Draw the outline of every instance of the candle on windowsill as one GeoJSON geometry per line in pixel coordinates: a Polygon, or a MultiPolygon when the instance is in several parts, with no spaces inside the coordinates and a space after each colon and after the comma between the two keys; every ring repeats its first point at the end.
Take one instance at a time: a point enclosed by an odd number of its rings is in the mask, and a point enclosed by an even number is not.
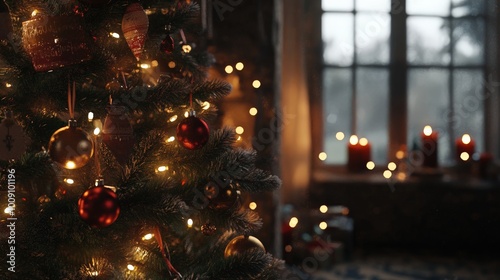
{"type": "Polygon", "coordinates": [[[438,163],[437,156],[438,158],[438,133],[432,130],[430,125],[425,126],[421,135],[422,145],[421,149],[423,154],[423,167],[437,167],[438,163]]]}
{"type": "Polygon", "coordinates": [[[475,143],[474,141],[469,134],[464,134],[462,137],[456,140],[456,158],[458,162],[465,161],[469,160],[471,158],[475,151],[475,143]]]}
{"type": "Polygon", "coordinates": [[[370,144],[366,138],[358,139],[357,135],[352,135],[349,140],[348,147],[348,171],[361,171],[366,170],[366,165],[371,159],[371,148],[370,144]]]}

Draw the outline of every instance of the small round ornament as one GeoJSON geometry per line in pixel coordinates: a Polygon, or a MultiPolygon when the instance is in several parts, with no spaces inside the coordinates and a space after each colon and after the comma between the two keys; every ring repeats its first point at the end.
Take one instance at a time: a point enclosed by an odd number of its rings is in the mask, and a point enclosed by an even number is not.
{"type": "Polygon", "coordinates": [[[171,54],[174,50],[175,46],[174,45],[174,41],[170,34],[167,34],[164,40],[163,39],[160,45],[160,51],[161,51],[167,54],[171,54]]]}
{"type": "Polygon", "coordinates": [[[209,182],[204,188],[204,193],[209,201],[208,208],[213,210],[224,211],[231,209],[236,206],[238,201],[239,195],[239,191],[236,187],[234,183],[230,182],[219,185],[214,182],[209,182]]]}
{"type": "Polygon", "coordinates": [[[104,185],[104,181],[101,179],[97,179],[94,187],[89,189],[82,194],[78,202],[78,211],[81,218],[92,227],[99,228],[104,228],[114,223],[120,214],[120,208],[117,195],[111,188],[104,185]]]}
{"type": "Polygon", "coordinates": [[[234,256],[241,255],[252,249],[257,249],[265,253],[265,249],[261,241],[256,238],[252,236],[244,235],[240,235],[231,240],[226,247],[224,253],[224,257],[227,258],[234,256]]]}
{"type": "Polygon", "coordinates": [[[191,110],[188,117],[183,120],[178,124],[176,133],[178,142],[185,148],[192,150],[198,149],[202,147],[207,143],[209,136],[209,128],[206,122],[200,118],[196,117],[194,110],[191,110]]]}
{"type": "Polygon", "coordinates": [[[11,110],[6,113],[6,118],[1,121],[0,126],[0,160],[8,161],[12,159],[17,160],[23,155],[27,148],[28,137],[24,134],[24,130],[21,126],[17,124],[13,117],[11,110]]]}
{"type": "Polygon", "coordinates": [[[215,225],[209,224],[211,223],[207,223],[203,225],[202,224],[201,229],[202,233],[207,236],[213,235],[216,231],[217,230],[215,225]]]}
{"type": "Polygon", "coordinates": [[[147,33],[149,26],[149,19],[141,4],[139,3],[132,3],[127,7],[124,15],[122,21],[122,30],[126,41],[129,47],[133,53],[137,60],[139,60],[142,53],[146,38],[147,33]]]}
{"type": "Polygon", "coordinates": [[[68,126],[61,128],[55,132],[54,132],[49,141],[48,150],[49,155],[54,162],[56,162],[66,169],[75,169],[80,168],[87,164],[93,155],[94,147],[94,143],[88,133],[77,127],[77,123],[76,120],[69,120],[68,126]]]}

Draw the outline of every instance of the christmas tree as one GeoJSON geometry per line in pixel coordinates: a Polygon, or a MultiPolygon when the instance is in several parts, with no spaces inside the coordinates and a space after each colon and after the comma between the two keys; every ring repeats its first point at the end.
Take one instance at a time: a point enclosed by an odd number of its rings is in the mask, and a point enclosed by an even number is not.
{"type": "Polygon", "coordinates": [[[256,152],[235,148],[236,135],[231,128],[216,129],[213,123],[217,116],[214,102],[229,94],[231,88],[226,82],[209,78],[207,72],[214,59],[206,50],[199,22],[200,6],[193,1],[144,0],[140,2],[115,0],[5,0],[0,11],[0,108],[3,113],[0,133],[2,210],[1,227],[2,267],[0,277],[4,279],[279,279],[282,262],[272,257],[252,234],[257,232],[262,223],[256,213],[241,206],[241,197],[248,192],[272,191],[279,187],[279,179],[255,166],[256,152]]]}

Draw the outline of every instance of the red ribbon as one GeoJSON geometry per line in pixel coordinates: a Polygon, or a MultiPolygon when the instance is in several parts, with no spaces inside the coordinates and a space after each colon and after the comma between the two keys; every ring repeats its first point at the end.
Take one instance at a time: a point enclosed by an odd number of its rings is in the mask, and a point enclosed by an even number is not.
{"type": "Polygon", "coordinates": [[[160,250],[162,254],[162,256],[170,272],[175,274],[181,278],[182,278],[182,275],[174,268],[169,259],[167,256],[159,227],[157,225],[154,229],[154,235],[156,240],[159,245],[160,250]]]}

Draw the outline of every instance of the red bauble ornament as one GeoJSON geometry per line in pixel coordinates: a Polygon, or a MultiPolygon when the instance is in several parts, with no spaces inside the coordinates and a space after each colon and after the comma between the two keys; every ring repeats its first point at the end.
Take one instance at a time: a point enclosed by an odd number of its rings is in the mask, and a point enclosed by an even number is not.
{"type": "Polygon", "coordinates": [[[235,185],[231,182],[223,182],[220,184],[213,182],[209,182],[204,188],[204,193],[209,201],[208,208],[214,210],[221,211],[225,211],[231,209],[237,205],[238,205],[239,191],[235,185]]]}
{"type": "Polygon", "coordinates": [[[88,133],[77,127],[77,124],[75,120],[70,120],[68,126],[62,128],[56,131],[51,137],[48,147],[48,151],[49,155],[54,162],[56,162],[66,169],[76,169],[85,166],[93,155],[94,147],[94,143],[88,133]]]}
{"type": "Polygon", "coordinates": [[[103,124],[102,137],[103,141],[119,163],[122,165],[126,164],[131,153],[135,142],[133,133],[133,129],[127,114],[127,107],[116,105],[109,105],[107,109],[108,113],[103,124]]]}
{"type": "Polygon", "coordinates": [[[198,149],[204,146],[208,140],[209,136],[209,128],[206,122],[200,118],[196,117],[194,111],[191,111],[189,117],[183,120],[178,124],[176,133],[177,135],[177,139],[182,146],[187,149],[193,150],[198,149]]]}
{"type": "Polygon", "coordinates": [[[107,227],[115,222],[119,215],[120,211],[117,195],[109,188],[105,186],[102,179],[98,179],[95,186],[89,189],[83,193],[78,202],[79,214],[84,221],[92,227],[99,228],[107,227]]]}
{"type": "Polygon", "coordinates": [[[253,249],[258,249],[265,253],[265,248],[261,242],[261,241],[256,238],[252,236],[246,236],[242,235],[236,237],[229,242],[225,249],[224,254],[224,258],[228,258],[232,256],[242,255],[247,251],[253,249]]]}
{"type": "Polygon", "coordinates": [[[163,40],[162,41],[160,45],[160,51],[161,51],[167,54],[171,54],[174,50],[175,49],[173,37],[172,39],[171,35],[167,34],[166,38],[163,40]]]}
{"type": "Polygon", "coordinates": [[[141,4],[137,3],[131,3],[127,8],[123,17],[122,22],[122,29],[125,39],[137,60],[139,60],[144,46],[149,25],[149,21],[148,17],[141,4]]]}

